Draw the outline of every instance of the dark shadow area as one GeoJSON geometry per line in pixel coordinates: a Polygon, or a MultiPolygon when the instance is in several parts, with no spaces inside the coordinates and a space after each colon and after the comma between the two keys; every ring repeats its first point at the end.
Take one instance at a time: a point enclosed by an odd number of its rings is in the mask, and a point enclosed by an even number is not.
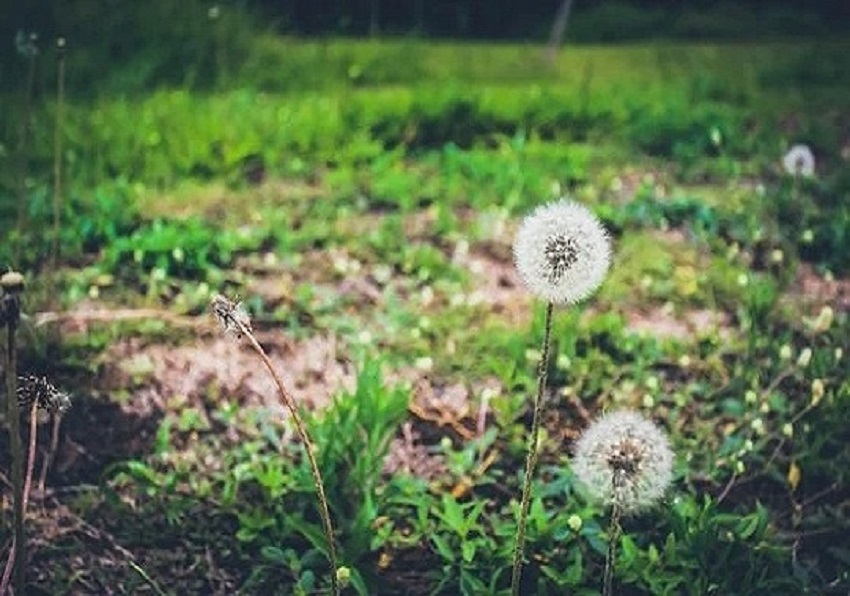
{"type": "MultiPolygon", "coordinates": [[[[58,446],[54,462],[47,476],[47,487],[63,487],[84,484],[97,484],[102,480],[104,471],[117,462],[146,455],[150,452],[157,429],[163,416],[161,412],[144,415],[129,411],[103,398],[75,395],[73,406],[63,417],[60,427],[58,446]]],[[[45,419],[38,425],[35,475],[37,479],[43,461],[50,448],[52,423],[49,419],[45,419]]],[[[8,433],[5,427],[0,435],[0,450],[3,454],[2,468],[8,471],[8,433]]],[[[22,423],[24,444],[29,445],[29,414],[22,423]]]]}

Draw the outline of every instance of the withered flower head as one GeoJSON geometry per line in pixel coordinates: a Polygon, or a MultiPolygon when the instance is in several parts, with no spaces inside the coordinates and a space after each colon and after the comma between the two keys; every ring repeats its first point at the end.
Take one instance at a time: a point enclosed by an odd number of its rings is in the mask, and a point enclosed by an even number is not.
{"type": "Polygon", "coordinates": [[[20,406],[30,406],[35,403],[39,409],[52,414],[63,413],[71,407],[71,400],[69,395],[55,387],[46,377],[34,375],[27,375],[18,378],[17,397],[20,406]]]}
{"type": "Polygon", "coordinates": [[[217,294],[212,297],[210,304],[210,309],[212,313],[225,333],[232,333],[238,338],[253,332],[250,317],[241,302],[233,302],[221,294],[217,294]]]}

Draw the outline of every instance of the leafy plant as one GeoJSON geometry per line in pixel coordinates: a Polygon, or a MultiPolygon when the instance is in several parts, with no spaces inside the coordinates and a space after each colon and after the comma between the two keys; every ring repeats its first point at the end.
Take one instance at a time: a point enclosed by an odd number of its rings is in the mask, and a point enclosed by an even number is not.
{"type": "Polygon", "coordinates": [[[406,415],[410,396],[406,389],[387,387],[384,383],[379,362],[368,359],[359,371],[355,393],[344,393],[335,397],[332,406],[320,416],[312,417],[309,424],[318,444],[322,446],[317,455],[318,463],[325,479],[331,509],[337,519],[347,521],[342,528],[341,549],[345,560],[356,567],[372,549],[372,527],[382,508],[382,479],[384,459],[400,424],[406,415]]]}
{"type": "Polygon", "coordinates": [[[105,249],[101,263],[104,270],[126,276],[129,271],[136,270],[138,275],[157,269],[165,276],[187,279],[206,279],[216,270],[231,264],[234,257],[238,251],[256,250],[262,241],[262,237],[252,233],[250,229],[231,231],[217,231],[198,219],[171,221],[158,219],[145,226],[140,227],[128,236],[118,238],[105,249]]]}

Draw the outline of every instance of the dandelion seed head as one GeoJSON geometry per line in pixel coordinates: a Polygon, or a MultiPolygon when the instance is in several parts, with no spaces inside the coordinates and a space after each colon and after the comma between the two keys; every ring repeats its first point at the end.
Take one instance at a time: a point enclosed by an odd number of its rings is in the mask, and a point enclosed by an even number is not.
{"type": "Polygon", "coordinates": [[[46,377],[34,375],[27,375],[18,378],[17,399],[20,406],[31,406],[34,402],[40,410],[53,414],[60,414],[66,412],[71,406],[71,400],[68,394],[56,388],[46,377]]]}
{"type": "Polygon", "coordinates": [[[523,220],[514,243],[515,262],[521,278],[531,292],[548,302],[566,304],[576,303],[587,297],[598,288],[606,274],[610,263],[610,241],[606,230],[593,213],[585,207],[566,198],[556,202],[539,207],[523,220]]]}
{"type": "Polygon", "coordinates": [[[220,294],[215,294],[210,301],[210,309],[213,315],[226,334],[230,333],[239,338],[246,334],[253,333],[250,317],[241,302],[234,302],[220,294]]]}
{"type": "Polygon", "coordinates": [[[618,411],[601,417],[587,428],[577,442],[573,466],[576,476],[591,498],[607,504],[616,504],[627,512],[637,511],[650,506],[661,498],[672,480],[673,453],[666,436],[656,425],[639,414],[631,411],[618,411]]]}
{"type": "Polygon", "coordinates": [[[812,151],[807,145],[801,144],[796,144],[790,148],[783,158],[782,163],[787,174],[797,177],[811,177],[815,175],[815,159],[812,151]]]}
{"type": "Polygon", "coordinates": [[[25,58],[31,59],[38,55],[38,34],[34,32],[28,33],[18,29],[14,41],[16,49],[19,55],[25,58]]]}

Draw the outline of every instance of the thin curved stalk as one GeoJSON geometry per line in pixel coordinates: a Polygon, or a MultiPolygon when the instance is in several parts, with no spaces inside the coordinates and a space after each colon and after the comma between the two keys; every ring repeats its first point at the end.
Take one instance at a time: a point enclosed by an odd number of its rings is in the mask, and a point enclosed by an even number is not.
{"type": "Polygon", "coordinates": [[[46,481],[46,477],[56,455],[58,449],[59,435],[59,431],[61,424],[62,416],[54,413],[52,424],[50,447],[47,454],[43,460],[39,477],[39,492],[43,494],[45,490],[46,481]]]}
{"type": "MultiPolygon", "coordinates": [[[[23,514],[25,515],[31,487],[33,467],[34,467],[35,449],[37,441],[37,404],[34,402],[31,409],[30,416],[30,434],[27,464],[26,477],[24,482],[22,499],[23,501],[23,514]]],[[[0,584],[0,595],[5,594],[7,589],[12,570],[15,566],[17,551],[16,544],[16,540],[13,538],[9,556],[6,563],[0,584]]]]}
{"type": "Polygon", "coordinates": [[[58,266],[59,246],[61,223],[62,181],[62,133],[64,109],[65,55],[65,39],[60,37],[57,41],[57,97],[56,114],[54,126],[54,156],[53,173],[54,177],[53,198],[53,229],[51,255],[52,271],[55,272],[58,266]]]}
{"type": "Polygon", "coordinates": [[[340,589],[337,573],[338,568],[333,529],[323,482],[314,453],[314,445],[305,427],[292,397],[287,390],[282,380],[272,364],[268,356],[251,332],[246,332],[245,335],[254,350],[258,353],[267,369],[274,380],[283,401],[293,418],[297,431],[305,449],[313,478],[314,485],[320,505],[319,509],[328,545],[328,557],[331,567],[331,578],[333,594],[339,595],[340,589]]]}
{"type": "Polygon", "coordinates": [[[24,515],[26,514],[32,482],[37,441],[37,414],[38,404],[34,401],[31,407],[30,414],[30,425],[29,442],[27,464],[24,484],[23,489],[23,503],[24,515]]]}
{"type": "Polygon", "coordinates": [[[5,593],[8,587],[10,576],[16,594],[24,594],[24,554],[26,545],[24,526],[23,452],[21,443],[19,409],[17,399],[17,371],[16,330],[18,322],[20,305],[17,295],[9,293],[2,297],[4,302],[3,308],[6,327],[5,360],[7,414],[9,429],[12,473],[14,532],[13,542],[0,585],[0,593],[5,593]]]}

